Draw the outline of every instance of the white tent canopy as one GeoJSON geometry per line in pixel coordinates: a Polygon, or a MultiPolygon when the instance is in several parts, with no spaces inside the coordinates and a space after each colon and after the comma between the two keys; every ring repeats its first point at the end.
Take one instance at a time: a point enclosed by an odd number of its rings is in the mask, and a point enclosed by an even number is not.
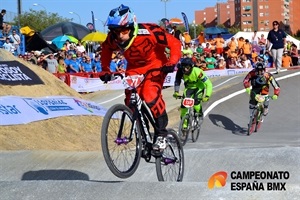
{"type": "MultiPolygon", "coordinates": [[[[252,37],[254,33],[255,32],[239,32],[237,33],[233,36],[231,37],[235,37],[233,38],[238,39],[240,37],[244,37],[242,38],[247,39],[251,42],[252,41],[252,37]]],[[[288,41],[292,41],[297,47],[299,51],[300,48],[300,41],[287,34],[287,38],[285,39],[288,41]]],[[[262,34],[264,34],[264,37],[267,38],[268,34],[268,32],[264,31],[258,31],[257,34],[258,37],[261,37],[262,34]]],[[[226,46],[227,44],[231,39],[232,38],[230,38],[226,40],[226,46]]]]}

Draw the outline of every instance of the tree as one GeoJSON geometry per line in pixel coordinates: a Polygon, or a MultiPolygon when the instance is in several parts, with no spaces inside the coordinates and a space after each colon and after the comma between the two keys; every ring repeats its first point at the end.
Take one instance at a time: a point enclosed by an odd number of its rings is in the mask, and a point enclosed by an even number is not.
{"type": "MultiPolygon", "coordinates": [[[[58,13],[47,13],[46,11],[42,10],[43,11],[38,11],[31,9],[30,8],[29,12],[26,12],[20,15],[20,25],[21,27],[28,26],[34,30],[38,32],[42,31],[43,30],[48,27],[61,22],[72,21],[72,19],[64,18],[58,15],[58,13]]],[[[18,24],[18,17],[17,17],[15,18],[14,19],[14,24],[18,24]]]]}

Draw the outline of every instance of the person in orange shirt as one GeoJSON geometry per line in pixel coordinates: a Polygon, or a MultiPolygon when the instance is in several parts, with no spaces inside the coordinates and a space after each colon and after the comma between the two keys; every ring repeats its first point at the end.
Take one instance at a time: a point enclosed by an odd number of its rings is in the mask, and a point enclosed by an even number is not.
{"type": "Polygon", "coordinates": [[[184,32],[183,34],[185,45],[189,45],[191,42],[191,37],[188,32],[184,32]]]}
{"type": "Polygon", "coordinates": [[[243,37],[239,37],[238,42],[238,49],[241,49],[243,45],[245,42],[243,37]]]}
{"type": "Polygon", "coordinates": [[[237,49],[237,45],[234,37],[232,37],[230,41],[230,43],[229,41],[227,46],[230,48],[230,51],[235,51],[237,49]]]}
{"type": "Polygon", "coordinates": [[[219,33],[215,39],[216,50],[217,54],[218,54],[222,55],[223,53],[223,48],[225,41],[222,37],[220,33],[219,33]]]}
{"type": "Polygon", "coordinates": [[[242,47],[244,54],[246,54],[247,58],[250,59],[251,59],[252,47],[252,46],[249,41],[250,40],[246,39],[245,42],[242,47]]]}
{"type": "Polygon", "coordinates": [[[203,31],[202,30],[197,38],[199,42],[199,44],[202,44],[206,42],[206,39],[203,31]]]}
{"type": "Polygon", "coordinates": [[[286,50],[283,54],[282,61],[282,67],[287,68],[291,66],[293,66],[292,60],[290,56],[289,56],[287,51],[286,50]]]}
{"type": "Polygon", "coordinates": [[[254,50],[252,50],[252,54],[251,55],[253,64],[254,63],[256,63],[258,58],[258,55],[256,51],[254,50]]]}
{"type": "Polygon", "coordinates": [[[209,37],[207,41],[210,45],[211,52],[212,51],[216,50],[215,49],[215,41],[212,36],[213,35],[209,35],[209,37]]]}

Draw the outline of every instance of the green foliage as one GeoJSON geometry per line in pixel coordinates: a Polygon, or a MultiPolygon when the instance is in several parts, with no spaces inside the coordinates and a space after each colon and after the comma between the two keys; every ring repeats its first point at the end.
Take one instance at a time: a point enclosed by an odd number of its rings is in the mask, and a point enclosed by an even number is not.
{"type": "MultiPolygon", "coordinates": [[[[42,10],[43,11],[38,11],[31,9],[29,11],[24,13],[20,15],[20,25],[21,27],[28,26],[32,29],[38,32],[42,31],[43,30],[48,27],[61,22],[72,21],[72,19],[64,18],[58,15],[58,13],[47,13],[46,11],[42,10]]],[[[18,17],[17,17],[15,18],[14,19],[14,24],[18,24],[18,17]]]]}

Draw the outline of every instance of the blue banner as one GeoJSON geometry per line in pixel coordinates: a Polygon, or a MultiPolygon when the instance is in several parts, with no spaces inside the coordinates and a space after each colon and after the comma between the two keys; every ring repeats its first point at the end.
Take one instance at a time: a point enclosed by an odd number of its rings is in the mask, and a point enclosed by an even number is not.
{"type": "Polygon", "coordinates": [[[187,32],[189,33],[189,25],[187,17],[185,13],[183,12],[181,12],[183,18],[186,31],[187,32]]]}

